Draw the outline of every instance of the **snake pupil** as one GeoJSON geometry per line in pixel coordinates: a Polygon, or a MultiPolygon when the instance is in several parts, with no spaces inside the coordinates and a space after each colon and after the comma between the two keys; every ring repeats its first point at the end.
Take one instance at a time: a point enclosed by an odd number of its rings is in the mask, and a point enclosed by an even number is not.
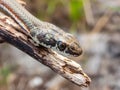
{"type": "Polygon", "coordinates": [[[60,41],[58,41],[57,45],[60,51],[61,51],[65,50],[66,46],[66,44],[60,41]]]}

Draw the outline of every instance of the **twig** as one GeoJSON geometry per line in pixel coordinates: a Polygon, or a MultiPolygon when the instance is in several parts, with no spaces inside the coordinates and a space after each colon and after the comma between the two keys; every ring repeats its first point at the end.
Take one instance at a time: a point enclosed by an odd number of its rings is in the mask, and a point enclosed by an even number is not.
{"type": "Polygon", "coordinates": [[[95,21],[93,14],[90,0],[82,0],[83,2],[84,10],[87,22],[89,25],[94,25],[95,21]]]}
{"type": "Polygon", "coordinates": [[[113,13],[114,12],[108,11],[104,14],[104,15],[100,17],[100,18],[97,22],[91,33],[91,34],[100,32],[108,22],[113,13]]]}
{"type": "Polygon", "coordinates": [[[76,63],[76,62],[69,59],[60,55],[49,49],[42,47],[43,46],[36,47],[34,42],[30,42],[33,41],[27,38],[29,37],[18,30],[19,29],[20,29],[18,25],[11,19],[8,17],[4,15],[2,15],[0,14],[1,15],[0,18],[0,37],[1,37],[7,42],[13,45],[22,51],[26,53],[38,61],[45,65],[49,67],[56,72],[61,75],[65,78],[72,82],[76,84],[76,85],[83,86],[87,87],[90,83],[91,80],[90,79],[83,71],[80,65],[76,63]]]}

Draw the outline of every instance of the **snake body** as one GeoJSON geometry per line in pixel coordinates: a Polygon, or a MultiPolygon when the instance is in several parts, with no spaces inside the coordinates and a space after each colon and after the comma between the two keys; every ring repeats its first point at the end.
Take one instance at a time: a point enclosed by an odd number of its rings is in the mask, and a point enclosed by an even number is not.
{"type": "Polygon", "coordinates": [[[50,48],[60,54],[67,57],[79,57],[81,55],[82,51],[82,50],[78,41],[74,36],[70,34],[65,32],[61,29],[52,24],[48,23],[49,22],[44,22],[38,19],[30,13],[15,0],[0,0],[0,8],[2,9],[10,15],[24,30],[23,24],[20,23],[21,20],[27,27],[30,31],[30,35],[33,40],[33,41],[37,43],[37,45],[41,45],[47,48],[50,48]]]}

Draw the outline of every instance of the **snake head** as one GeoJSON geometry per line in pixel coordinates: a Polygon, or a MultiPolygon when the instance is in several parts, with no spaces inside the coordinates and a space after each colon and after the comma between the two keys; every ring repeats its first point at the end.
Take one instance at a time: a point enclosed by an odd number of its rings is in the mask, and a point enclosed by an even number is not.
{"type": "Polygon", "coordinates": [[[38,33],[37,38],[39,42],[39,44],[40,44],[48,48],[50,48],[57,52],[58,53],[66,57],[70,58],[75,57],[73,58],[78,57],[82,54],[82,50],[79,43],[75,37],[70,34],[66,33],[64,35],[60,35],[58,36],[54,35],[51,33],[47,33],[43,34],[39,34],[38,33]]]}

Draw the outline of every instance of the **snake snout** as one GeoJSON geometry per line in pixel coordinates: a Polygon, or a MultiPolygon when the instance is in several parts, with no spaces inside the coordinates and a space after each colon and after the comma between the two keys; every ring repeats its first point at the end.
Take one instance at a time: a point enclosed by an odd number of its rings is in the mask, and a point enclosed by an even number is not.
{"type": "Polygon", "coordinates": [[[66,53],[70,53],[69,54],[74,56],[77,57],[81,55],[83,51],[82,50],[82,49],[78,43],[74,42],[67,48],[66,53]]]}

